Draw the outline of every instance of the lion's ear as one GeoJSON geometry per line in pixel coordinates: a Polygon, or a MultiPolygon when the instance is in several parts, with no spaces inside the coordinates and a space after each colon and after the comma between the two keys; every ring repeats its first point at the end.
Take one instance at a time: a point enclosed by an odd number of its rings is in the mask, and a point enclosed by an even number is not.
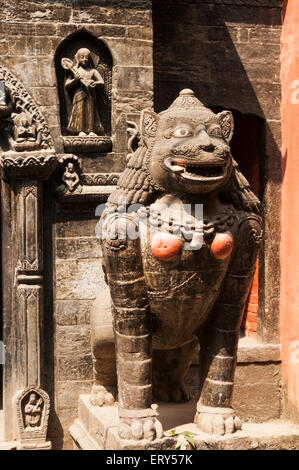
{"type": "Polygon", "coordinates": [[[149,139],[154,138],[156,134],[158,121],[158,116],[154,111],[147,109],[146,109],[141,112],[140,125],[140,132],[145,141],[146,144],[148,140],[149,139]]]}
{"type": "Polygon", "coordinates": [[[233,134],[234,128],[234,122],[232,113],[229,111],[223,111],[219,113],[218,112],[217,116],[221,125],[222,133],[226,141],[229,142],[231,139],[233,134]]]}

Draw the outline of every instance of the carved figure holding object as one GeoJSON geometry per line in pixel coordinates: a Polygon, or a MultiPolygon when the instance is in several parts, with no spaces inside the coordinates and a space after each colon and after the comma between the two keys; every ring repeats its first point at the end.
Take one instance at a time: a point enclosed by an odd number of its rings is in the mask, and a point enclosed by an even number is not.
{"type": "Polygon", "coordinates": [[[70,134],[82,136],[90,135],[88,136],[104,135],[104,129],[99,116],[97,102],[97,97],[95,91],[96,87],[105,84],[101,75],[95,67],[92,60],[90,50],[86,48],[80,48],[75,55],[74,60],[74,64],[69,58],[63,58],[60,63],[65,70],[69,70],[73,73],[73,78],[67,78],[65,85],[67,91],[72,101],[72,109],[67,128],[70,134]]]}

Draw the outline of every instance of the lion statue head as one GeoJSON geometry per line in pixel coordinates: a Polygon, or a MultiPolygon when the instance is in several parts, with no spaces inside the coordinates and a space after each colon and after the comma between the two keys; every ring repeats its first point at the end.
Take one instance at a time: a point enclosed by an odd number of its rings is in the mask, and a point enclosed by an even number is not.
{"type": "Polygon", "coordinates": [[[141,114],[138,148],[134,152],[128,155],[127,167],[121,175],[116,188],[109,197],[107,206],[116,205],[121,201],[127,206],[134,204],[148,205],[155,200],[158,195],[169,194],[182,195],[191,199],[195,199],[200,195],[218,194],[219,198],[224,202],[233,204],[236,209],[260,215],[261,205],[258,199],[252,192],[246,179],[239,170],[238,165],[231,155],[229,143],[233,134],[233,117],[231,111],[223,111],[216,114],[202,104],[190,89],[184,89],[168,109],[158,114],[146,109],[141,114]]]}

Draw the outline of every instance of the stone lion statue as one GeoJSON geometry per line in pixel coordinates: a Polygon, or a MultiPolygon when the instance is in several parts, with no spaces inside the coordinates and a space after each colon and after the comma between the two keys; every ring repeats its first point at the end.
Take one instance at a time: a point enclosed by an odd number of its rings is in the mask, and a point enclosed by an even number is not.
{"type": "Polygon", "coordinates": [[[118,385],[119,438],[153,440],[162,436],[163,429],[152,401],[152,395],[159,400],[179,402],[191,399],[184,381],[187,371],[200,346],[200,393],[194,420],[202,431],[221,435],[241,429],[241,423],[231,406],[240,326],[245,302],[249,291],[262,238],[261,206],[231,155],[229,143],[233,133],[233,118],[230,111],[215,114],[204,106],[189,89],[185,89],[167,110],[157,115],[153,111],[143,110],[141,117],[138,148],[128,156],[127,167],[121,175],[117,186],[110,196],[100,221],[103,256],[103,267],[109,289],[106,293],[101,292],[95,304],[92,317],[92,326],[95,379],[90,402],[99,406],[112,405],[116,397],[116,381],[118,385]]]}

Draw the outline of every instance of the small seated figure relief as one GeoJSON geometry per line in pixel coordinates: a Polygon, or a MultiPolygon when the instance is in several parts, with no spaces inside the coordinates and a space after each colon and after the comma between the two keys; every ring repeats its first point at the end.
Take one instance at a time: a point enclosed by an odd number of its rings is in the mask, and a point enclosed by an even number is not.
{"type": "Polygon", "coordinates": [[[24,409],[25,419],[25,427],[26,429],[35,428],[41,425],[42,409],[43,401],[41,397],[39,399],[36,393],[30,393],[29,400],[24,409]]]}
{"type": "Polygon", "coordinates": [[[86,48],[80,48],[75,55],[74,62],[67,58],[61,59],[61,64],[64,69],[72,72],[73,76],[66,80],[65,86],[72,102],[72,109],[67,128],[68,132],[73,135],[86,136],[101,136],[105,134],[104,129],[99,116],[97,103],[96,88],[104,84],[104,80],[94,65],[91,55],[90,50],[86,48]]]}
{"type": "Polygon", "coordinates": [[[14,113],[11,115],[13,128],[11,134],[12,134],[11,143],[12,148],[17,151],[28,151],[35,150],[40,147],[41,139],[41,127],[35,124],[32,117],[28,112],[22,112],[17,114],[14,113]]]}
{"type": "Polygon", "coordinates": [[[65,168],[64,175],[63,173],[62,179],[65,184],[70,192],[71,192],[75,189],[79,182],[79,177],[77,173],[75,172],[74,165],[72,162],[68,162],[65,168]]]}
{"type": "Polygon", "coordinates": [[[16,143],[32,142],[36,142],[37,138],[37,131],[36,126],[32,123],[32,119],[30,115],[24,112],[16,115],[14,119],[14,139],[16,143]]]}

